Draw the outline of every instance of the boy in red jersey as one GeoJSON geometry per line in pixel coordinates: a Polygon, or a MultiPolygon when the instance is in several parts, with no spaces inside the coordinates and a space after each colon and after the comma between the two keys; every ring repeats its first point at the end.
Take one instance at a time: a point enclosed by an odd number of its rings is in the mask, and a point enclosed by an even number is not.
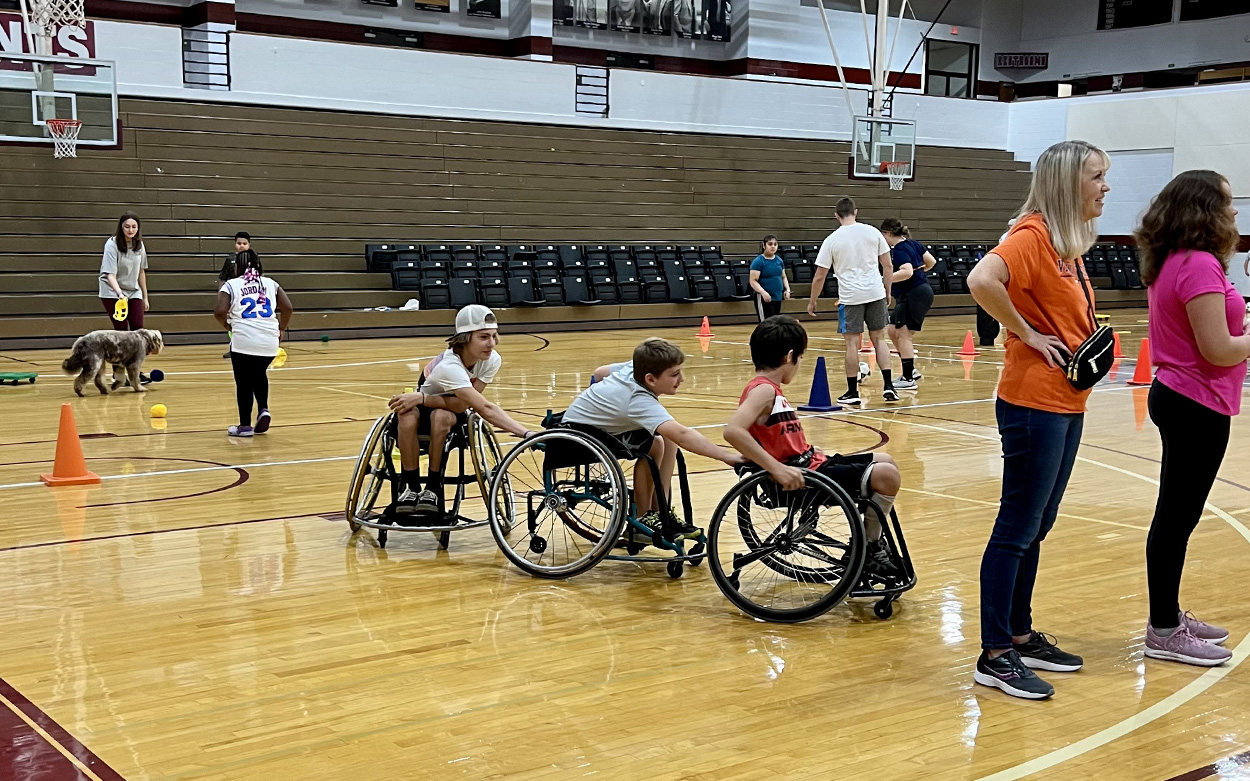
{"type": "MultiPolygon", "coordinates": [[[[869,453],[850,455],[826,454],[808,444],[799,418],[783,394],[782,387],[794,379],[808,340],[803,326],[791,316],[780,315],[769,318],[757,326],[750,339],[751,356],[757,372],[740,396],[740,405],[724,429],[723,438],[750,461],[764,469],[786,490],[797,490],[803,487],[802,467],[818,471],[847,491],[854,500],[865,499],[876,504],[887,519],[901,485],[901,477],[894,459],[886,453],[869,453]]],[[[869,513],[864,516],[869,541],[865,569],[879,575],[895,575],[902,572],[891,553],[875,514],[869,513]]]]}

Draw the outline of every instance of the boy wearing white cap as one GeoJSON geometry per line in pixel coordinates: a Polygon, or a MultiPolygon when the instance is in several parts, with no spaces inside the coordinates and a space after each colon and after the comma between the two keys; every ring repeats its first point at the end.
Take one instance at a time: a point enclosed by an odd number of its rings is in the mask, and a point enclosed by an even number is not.
{"type": "Polygon", "coordinates": [[[392,396],[388,406],[398,414],[398,441],[404,485],[394,511],[401,513],[440,513],[442,504],[442,455],[447,436],[468,409],[473,409],[490,423],[523,439],[532,433],[481,394],[497,373],[503,360],[495,350],[498,339],[497,323],[492,311],[485,306],[473,304],[457,312],[455,336],[448,338],[449,348],[426,367],[423,381],[417,392],[392,396]],[[418,436],[430,437],[429,452],[429,479],[424,491],[420,486],[418,436]]]}

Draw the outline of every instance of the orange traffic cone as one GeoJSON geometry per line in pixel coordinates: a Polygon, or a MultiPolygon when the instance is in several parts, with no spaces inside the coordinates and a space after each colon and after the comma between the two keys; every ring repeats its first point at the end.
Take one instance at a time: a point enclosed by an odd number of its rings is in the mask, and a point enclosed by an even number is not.
{"type": "Polygon", "coordinates": [[[975,348],[973,335],[971,330],[967,330],[963,346],[960,350],[956,351],[955,355],[968,356],[973,356],[981,354],[975,348]]]}
{"type": "Polygon", "coordinates": [[[61,410],[53,473],[40,475],[40,480],[49,486],[84,485],[101,483],[101,477],[87,470],[75,422],[71,404],[63,403],[61,410]]]}
{"type": "Polygon", "coordinates": [[[709,320],[707,316],[703,316],[702,323],[697,336],[704,337],[713,337],[714,335],[711,330],[709,320]]]}
{"type": "Polygon", "coordinates": [[[1143,386],[1151,384],[1152,380],[1152,369],[1149,345],[1149,340],[1143,337],[1141,344],[1133,377],[1127,384],[1131,386],[1143,386]]]}
{"type": "Polygon", "coordinates": [[[1122,351],[1120,335],[1118,332],[1113,332],[1114,348],[1113,357],[1117,359],[1126,357],[1122,351]]]}

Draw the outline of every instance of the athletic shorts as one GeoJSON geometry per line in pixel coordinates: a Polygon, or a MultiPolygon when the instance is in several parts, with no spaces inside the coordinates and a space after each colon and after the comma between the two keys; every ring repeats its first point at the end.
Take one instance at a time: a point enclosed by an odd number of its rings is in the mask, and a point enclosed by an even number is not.
{"type": "Polygon", "coordinates": [[[868,331],[879,331],[886,327],[888,313],[885,298],[862,304],[845,304],[840,306],[840,329],[842,333],[862,333],[866,323],[868,331]]]}
{"type": "MultiPolygon", "coordinates": [[[[430,436],[431,416],[434,410],[424,406],[417,407],[419,414],[419,418],[417,432],[419,439],[428,439],[430,436]]],[[[456,420],[453,430],[457,427],[467,425],[467,413],[457,413],[456,420]]]]}
{"type": "Polygon", "coordinates": [[[845,490],[854,499],[866,498],[865,474],[875,461],[872,453],[850,455],[826,454],[826,459],[815,471],[828,478],[845,490]]]}
{"type": "Polygon", "coordinates": [[[927,284],[919,284],[897,298],[895,302],[895,306],[891,313],[890,321],[896,328],[905,327],[911,331],[918,332],[922,330],[924,320],[933,302],[934,298],[932,287],[927,284]]]}

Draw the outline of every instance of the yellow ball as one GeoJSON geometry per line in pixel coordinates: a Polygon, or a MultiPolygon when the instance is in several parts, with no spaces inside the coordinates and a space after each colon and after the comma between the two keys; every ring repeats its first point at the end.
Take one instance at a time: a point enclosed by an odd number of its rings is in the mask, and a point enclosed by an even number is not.
{"type": "Polygon", "coordinates": [[[156,404],[151,407],[150,413],[153,418],[165,418],[168,410],[164,404],[156,404]]]}

